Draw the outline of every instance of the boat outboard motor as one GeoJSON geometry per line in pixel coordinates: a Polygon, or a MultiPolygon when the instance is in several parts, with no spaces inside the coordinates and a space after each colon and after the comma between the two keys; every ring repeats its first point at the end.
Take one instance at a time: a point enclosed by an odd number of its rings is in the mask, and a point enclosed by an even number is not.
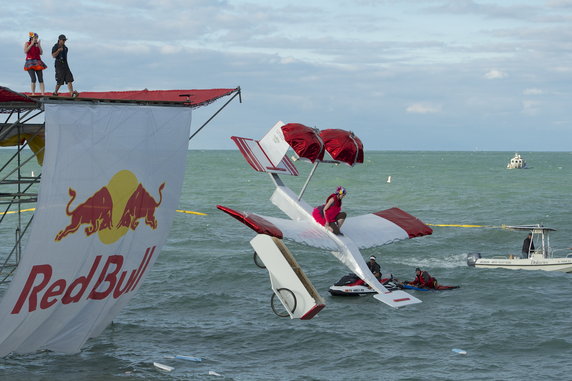
{"type": "Polygon", "coordinates": [[[481,258],[481,254],[479,253],[468,253],[467,256],[467,265],[470,266],[474,267],[476,263],[477,260],[481,258]]]}

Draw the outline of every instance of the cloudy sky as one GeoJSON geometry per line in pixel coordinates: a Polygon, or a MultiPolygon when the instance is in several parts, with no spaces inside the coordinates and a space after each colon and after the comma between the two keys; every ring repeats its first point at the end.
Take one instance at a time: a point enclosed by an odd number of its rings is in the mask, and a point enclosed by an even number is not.
{"type": "MultiPolygon", "coordinates": [[[[147,89],[243,88],[243,103],[233,102],[191,143],[191,148],[234,148],[229,135],[259,138],[278,120],[300,123],[321,129],[338,128],[352,130],[363,140],[366,150],[423,150],[572,151],[572,0],[269,0],[48,0],[31,2],[3,0],[0,15],[0,85],[19,91],[29,90],[29,77],[23,70],[24,58],[23,45],[30,30],[40,34],[44,50],[46,88],[52,91],[55,84],[51,48],[60,32],[68,36],[69,62],[75,77],[74,87],[80,91],[147,89]]],[[[196,112],[193,128],[197,128],[217,108],[212,105],[196,112]]]]}

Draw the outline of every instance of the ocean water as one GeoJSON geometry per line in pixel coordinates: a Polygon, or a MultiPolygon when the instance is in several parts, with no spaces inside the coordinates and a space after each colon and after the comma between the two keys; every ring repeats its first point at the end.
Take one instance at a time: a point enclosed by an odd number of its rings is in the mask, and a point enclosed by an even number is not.
{"type": "MultiPolygon", "coordinates": [[[[354,298],[331,297],[326,289],[349,271],[329,253],[290,242],[286,243],[325,300],[326,306],[313,320],[301,321],[275,316],[270,307],[271,288],[267,271],[255,266],[249,241],[256,233],[215,208],[218,203],[236,209],[281,217],[281,212],[268,201],[274,187],[268,175],[252,171],[237,151],[190,151],[180,209],[204,212],[207,216],[178,213],[167,243],[137,295],[100,337],[88,341],[80,354],[68,355],[46,352],[0,358],[0,380],[434,380],[566,380],[572,373],[572,274],[537,271],[484,270],[466,266],[466,252],[479,252],[485,255],[519,253],[525,234],[504,230],[498,226],[539,223],[559,229],[550,236],[553,248],[572,248],[572,153],[521,152],[531,168],[524,170],[508,170],[504,167],[515,152],[366,152],[366,163],[353,167],[321,164],[303,198],[316,206],[340,184],[349,189],[343,208],[351,216],[398,206],[429,224],[475,224],[487,227],[434,227],[433,235],[362,251],[365,258],[375,253],[384,273],[392,273],[401,280],[413,279],[415,266],[425,268],[444,285],[461,285],[459,289],[442,292],[413,292],[423,303],[395,310],[367,296],[354,298]],[[203,358],[201,363],[170,358],[178,354],[203,358]],[[171,372],[161,371],[152,366],[156,361],[176,368],[171,372]],[[467,355],[454,354],[453,348],[465,349],[467,355]]],[[[0,228],[0,259],[4,258],[12,233],[8,216],[0,228]]],[[[298,163],[302,176],[283,178],[294,191],[300,190],[311,165],[298,163]]],[[[8,155],[1,150],[2,163],[8,155]]]]}

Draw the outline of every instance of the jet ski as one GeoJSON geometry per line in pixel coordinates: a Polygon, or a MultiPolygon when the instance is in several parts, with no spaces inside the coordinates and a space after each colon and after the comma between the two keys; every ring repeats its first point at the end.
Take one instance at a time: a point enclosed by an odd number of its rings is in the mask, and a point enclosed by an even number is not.
{"type": "MultiPolygon", "coordinates": [[[[334,296],[357,296],[378,293],[372,288],[371,288],[361,279],[355,273],[349,273],[341,278],[341,279],[329,288],[330,294],[334,296]]],[[[390,291],[400,290],[399,282],[392,275],[388,278],[382,278],[379,282],[390,291]]]]}

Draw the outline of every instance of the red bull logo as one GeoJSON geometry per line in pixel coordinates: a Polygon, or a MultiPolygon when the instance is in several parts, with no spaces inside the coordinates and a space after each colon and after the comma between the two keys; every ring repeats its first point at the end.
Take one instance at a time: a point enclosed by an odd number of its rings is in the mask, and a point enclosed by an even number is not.
{"type": "Polygon", "coordinates": [[[77,192],[69,187],[69,194],[70,198],[65,211],[70,218],[70,224],[56,234],[55,241],[60,241],[70,234],[75,234],[82,226],[86,237],[97,233],[102,243],[109,244],[115,242],[130,230],[135,230],[139,225],[141,220],[154,231],[158,225],[155,215],[156,209],[162,204],[162,193],[166,183],[159,185],[157,201],[137,179],[133,173],[127,170],[123,170],[114,175],[107,185],[103,187],[72,209],[71,208],[77,196],[77,192]]]}

